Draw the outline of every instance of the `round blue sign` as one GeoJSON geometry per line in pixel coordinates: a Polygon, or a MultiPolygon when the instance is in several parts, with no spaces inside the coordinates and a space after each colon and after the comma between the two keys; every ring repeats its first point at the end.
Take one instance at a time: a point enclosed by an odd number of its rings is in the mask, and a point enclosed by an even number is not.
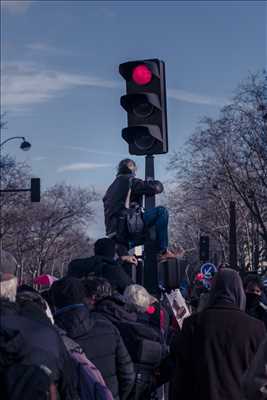
{"type": "Polygon", "coordinates": [[[217,271],[217,269],[214,264],[210,263],[206,263],[201,266],[200,271],[205,277],[207,279],[211,278],[217,271]]]}

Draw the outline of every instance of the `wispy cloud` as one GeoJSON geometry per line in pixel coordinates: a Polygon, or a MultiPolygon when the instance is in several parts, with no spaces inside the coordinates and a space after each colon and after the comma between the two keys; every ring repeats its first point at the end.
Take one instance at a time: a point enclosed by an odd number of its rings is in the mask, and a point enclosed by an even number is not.
{"type": "Polygon", "coordinates": [[[37,162],[46,160],[48,158],[44,156],[36,156],[38,157],[34,157],[33,160],[33,161],[37,161],[37,162]]]}
{"type": "Polygon", "coordinates": [[[48,55],[58,56],[69,55],[73,55],[73,52],[69,50],[63,49],[46,43],[40,42],[35,42],[25,45],[25,48],[34,52],[42,53],[48,55]]]}
{"type": "Polygon", "coordinates": [[[30,6],[32,3],[32,1],[30,0],[1,0],[0,5],[1,3],[1,8],[5,8],[9,12],[12,14],[22,14],[27,11],[30,6]]]}
{"type": "Polygon", "coordinates": [[[71,73],[49,69],[42,68],[38,65],[31,63],[9,63],[2,70],[2,81],[3,89],[1,92],[1,101],[2,107],[17,109],[24,108],[27,106],[48,101],[53,98],[61,95],[68,90],[79,87],[94,87],[110,89],[115,88],[119,86],[118,82],[87,75],[71,73]]]}
{"type": "Polygon", "coordinates": [[[73,163],[71,164],[62,166],[58,168],[57,172],[62,173],[60,172],[72,171],[76,171],[95,170],[101,168],[107,168],[112,166],[112,164],[108,164],[90,163],[73,163]]]}
{"type": "Polygon", "coordinates": [[[198,94],[187,91],[176,89],[168,89],[168,98],[172,99],[189,103],[207,105],[224,106],[227,102],[228,100],[224,98],[220,98],[198,94]]]}
{"type": "Polygon", "coordinates": [[[93,154],[103,155],[116,156],[124,156],[124,154],[120,153],[118,153],[110,151],[103,151],[99,149],[92,149],[76,146],[63,146],[61,147],[67,150],[70,150],[83,152],[93,154]]]}

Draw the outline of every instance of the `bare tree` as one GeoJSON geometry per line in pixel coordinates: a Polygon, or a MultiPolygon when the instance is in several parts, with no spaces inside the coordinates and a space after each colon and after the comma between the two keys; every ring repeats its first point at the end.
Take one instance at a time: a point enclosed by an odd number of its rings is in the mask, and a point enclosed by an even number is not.
{"type": "MultiPolygon", "coordinates": [[[[32,275],[40,274],[44,272],[61,271],[63,267],[70,258],[86,254],[86,245],[90,249],[90,241],[88,235],[88,228],[94,216],[93,204],[98,197],[93,188],[86,189],[73,187],[63,184],[57,184],[42,193],[41,203],[30,203],[29,194],[19,193],[4,193],[1,197],[1,237],[3,248],[8,249],[16,258],[24,274],[32,275]]],[[[30,170],[26,165],[16,164],[14,160],[6,157],[4,161],[2,187],[10,189],[29,185],[30,177],[30,170]]]]}
{"type": "MultiPolygon", "coordinates": [[[[186,225],[200,232],[209,233],[220,246],[223,253],[228,253],[228,233],[227,226],[229,218],[228,207],[230,199],[236,201],[238,213],[238,232],[240,256],[244,259],[246,252],[251,252],[251,244],[256,229],[260,236],[263,244],[262,250],[267,244],[267,144],[266,123],[263,111],[265,109],[267,88],[266,81],[266,71],[255,75],[250,75],[248,79],[240,84],[233,99],[232,103],[222,109],[218,119],[204,118],[199,126],[189,140],[183,154],[173,154],[169,167],[173,171],[177,185],[175,192],[169,199],[170,207],[175,209],[173,202],[179,207],[179,203],[183,205],[186,212],[176,214],[176,218],[181,218],[182,213],[186,225]],[[180,192],[178,198],[176,192],[180,192]]],[[[183,233],[184,240],[189,236],[183,233]]]]}

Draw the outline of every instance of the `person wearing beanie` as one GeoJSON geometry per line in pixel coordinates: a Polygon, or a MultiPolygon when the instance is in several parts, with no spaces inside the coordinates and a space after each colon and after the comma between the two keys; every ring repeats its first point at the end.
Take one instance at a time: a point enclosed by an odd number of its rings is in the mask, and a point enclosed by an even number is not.
{"type": "Polygon", "coordinates": [[[135,378],[134,368],[128,352],[123,342],[119,332],[110,322],[95,318],[86,304],[86,295],[83,281],[76,278],[67,276],[53,283],[51,289],[51,296],[56,311],[54,316],[56,325],[65,331],[70,338],[80,345],[86,356],[97,368],[101,373],[108,387],[112,393],[114,400],[126,400],[132,389],[135,378]]]}
{"type": "Polygon", "coordinates": [[[129,285],[133,283],[130,277],[124,270],[119,260],[115,260],[115,245],[114,241],[108,238],[101,238],[95,242],[94,249],[95,256],[89,258],[77,259],[71,261],[68,267],[68,276],[79,278],[85,278],[91,276],[100,277],[109,281],[112,286],[112,289],[122,294],[125,288],[129,285]]]}

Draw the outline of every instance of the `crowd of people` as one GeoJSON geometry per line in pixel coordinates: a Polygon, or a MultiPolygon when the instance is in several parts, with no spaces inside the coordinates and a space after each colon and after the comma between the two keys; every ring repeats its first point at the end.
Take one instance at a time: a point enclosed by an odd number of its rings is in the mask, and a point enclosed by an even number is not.
{"type": "Polygon", "coordinates": [[[183,253],[180,249],[170,250],[168,239],[168,211],[163,207],[155,207],[147,211],[142,210],[142,196],[153,196],[163,191],[162,183],[151,179],[144,181],[135,177],[136,165],[133,160],[125,159],[119,163],[117,176],[103,197],[107,237],[95,241],[93,257],[72,260],[64,277],[55,281],[45,290],[25,284],[19,285],[16,277],[17,265],[12,255],[5,251],[1,251],[0,275],[0,378],[1,400],[178,400],[267,400],[267,302],[263,285],[257,274],[241,277],[237,271],[224,267],[208,277],[198,271],[192,282],[185,281],[177,282],[179,299],[167,292],[169,288],[160,282],[161,294],[149,293],[142,285],[134,283],[128,267],[139,269],[137,258],[128,251],[138,244],[143,244],[148,240],[153,241],[161,268],[172,259],[170,263],[183,253]]]}
{"type": "Polygon", "coordinates": [[[183,320],[182,328],[177,322],[172,308],[166,298],[159,299],[149,293],[143,286],[133,283],[126,271],[122,260],[116,258],[114,241],[104,237],[95,243],[95,255],[90,258],[73,260],[69,265],[67,275],[55,281],[48,290],[40,291],[29,285],[18,285],[15,274],[17,266],[15,260],[9,253],[2,251],[0,274],[1,311],[0,336],[0,368],[1,398],[13,400],[35,399],[58,400],[141,400],[160,399],[178,400],[182,399],[225,400],[261,400],[267,398],[267,372],[266,299],[261,279],[255,274],[246,276],[243,280],[235,270],[224,268],[211,277],[208,286],[198,274],[183,294],[191,315],[183,320]]]}

